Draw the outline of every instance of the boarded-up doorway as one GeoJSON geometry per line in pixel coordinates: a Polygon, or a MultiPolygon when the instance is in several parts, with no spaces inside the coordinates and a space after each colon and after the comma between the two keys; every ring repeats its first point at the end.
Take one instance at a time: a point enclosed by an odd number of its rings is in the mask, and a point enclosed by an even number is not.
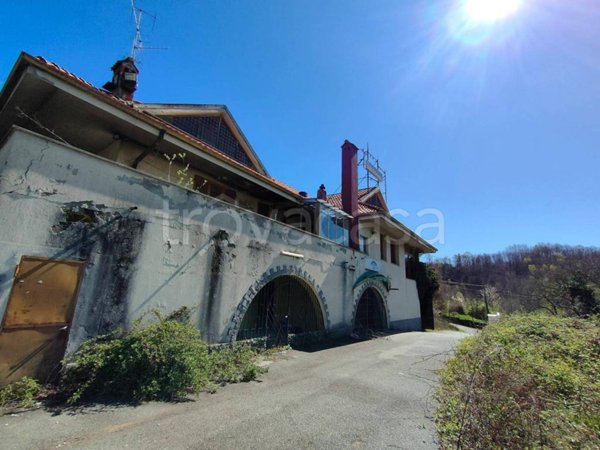
{"type": "Polygon", "coordinates": [[[10,383],[24,376],[32,376],[43,382],[49,381],[58,374],[67,343],[68,334],[76,302],[79,286],[84,272],[85,262],[79,261],[55,260],[46,258],[23,256],[16,270],[13,287],[5,312],[0,331],[0,386],[10,383]]]}

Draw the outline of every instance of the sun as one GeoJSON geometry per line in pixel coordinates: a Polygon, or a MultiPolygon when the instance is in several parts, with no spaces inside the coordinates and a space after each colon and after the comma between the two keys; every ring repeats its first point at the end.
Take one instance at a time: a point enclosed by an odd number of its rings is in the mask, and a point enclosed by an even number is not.
{"type": "Polygon", "coordinates": [[[490,23],[502,20],[512,15],[518,11],[521,6],[522,0],[464,0],[464,8],[467,15],[470,20],[476,23],[490,23]]]}

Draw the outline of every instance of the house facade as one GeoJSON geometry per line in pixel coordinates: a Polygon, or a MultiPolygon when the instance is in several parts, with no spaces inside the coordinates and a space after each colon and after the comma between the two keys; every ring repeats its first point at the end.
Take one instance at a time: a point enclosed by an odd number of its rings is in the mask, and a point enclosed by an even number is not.
{"type": "Polygon", "coordinates": [[[144,104],[133,100],[138,74],[134,61],[128,58],[114,64],[112,81],[100,89],[47,60],[22,53],[0,94],[0,313],[0,384],[27,374],[50,377],[66,351],[74,351],[84,340],[124,327],[156,310],[165,315],[186,306],[207,342],[225,342],[261,337],[275,344],[296,337],[322,333],[345,334],[367,330],[421,330],[420,302],[415,281],[407,276],[407,258],[418,259],[419,254],[435,252],[434,248],[391,216],[380,188],[358,189],[357,148],[347,140],[342,146],[342,193],[327,195],[324,189],[311,196],[271,177],[225,105],[144,104]]]}

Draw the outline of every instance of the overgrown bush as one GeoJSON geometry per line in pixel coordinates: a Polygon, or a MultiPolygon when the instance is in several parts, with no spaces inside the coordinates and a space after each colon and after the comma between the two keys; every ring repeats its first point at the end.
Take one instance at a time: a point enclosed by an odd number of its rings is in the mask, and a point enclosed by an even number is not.
{"type": "Polygon", "coordinates": [[[587,449],[600,448],[600,321],[558,317],[547,315],[523,315],[504,318],[499,323],[487,326],[479,335],[462,340],[455,355],[441,372],[441,383],[436,395],[441,405],[435,414],[441,448],[472,449],[512,448],[587,449]]]}
{"type": "Polygon", "coordinates": [[[111,335],[98,338],[84,343],[80,349],[67,360],[68,368],[61,384],[61,390],[67,394],[69,404],[80,400],[100,397],[131,400],[162,399],[172,399],[183,396],[189,392],[198,392],[208,381],[208,353],[206,345],[202,342],[198,331],[192,324],[160,319],[157,323],[144,326],[138,325],[129,333],[122,336],[111,335]]]}
{"type": "Polygon", "coordinates": [[[42,387],[36,380],[30,377],[24,377],[19,380],[12,383],[6,386],[0,390],[0,407],[11,407],[30,408],[35,404],[35,400],[40,394],[42,387]]]}
{"type": "Polygon", "coordinates": [[[131,332],[99,337],[87,342],[66,361],[67,370],[61,381],[60,389],[70,404],[83,400],[111,399],[124,401],[169,400],[180,398],[188,394],[198,392],[214,383],[219,384],[251,380],[264,371],[255,364],[256,352],[250,346],[239,344],[217,348],[210,350],[202,340],[199,332],[190,322],[191,310],[182,308],[164,319],[157,314],[158,322],[147,325],[136,324],[131,332]]]}
{"type": "Polygon", "coordinates": [[[212,382],[221,384],[226,383],[235,383],[243,381],[247,381],[255,379],[263,370],[255,364],[257,353],[251,346],[243,344],[233,344],[235,345],[220,348],[220,349],[211,351],[209,357],[209,377],[212,382]]]}
{"type": "Polygon", "coordinates": [[[485,304],[481,302],[476,302],[472,301],[468,303],[465,309],[465,314],[466,314],[472,317],[480,320],[487,321],[487,312],[485,304]]]}

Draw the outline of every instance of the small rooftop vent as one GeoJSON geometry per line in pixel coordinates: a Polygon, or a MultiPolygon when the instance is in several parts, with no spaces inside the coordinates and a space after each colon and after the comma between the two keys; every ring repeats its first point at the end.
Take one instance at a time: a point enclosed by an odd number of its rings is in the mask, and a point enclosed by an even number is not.
{"type": "Polygon", "coordinates": [[[324,184],[321,184],[317,193],[317,199],[324,200],[322,201],[327,201],[327,192],[324,184]]]}

